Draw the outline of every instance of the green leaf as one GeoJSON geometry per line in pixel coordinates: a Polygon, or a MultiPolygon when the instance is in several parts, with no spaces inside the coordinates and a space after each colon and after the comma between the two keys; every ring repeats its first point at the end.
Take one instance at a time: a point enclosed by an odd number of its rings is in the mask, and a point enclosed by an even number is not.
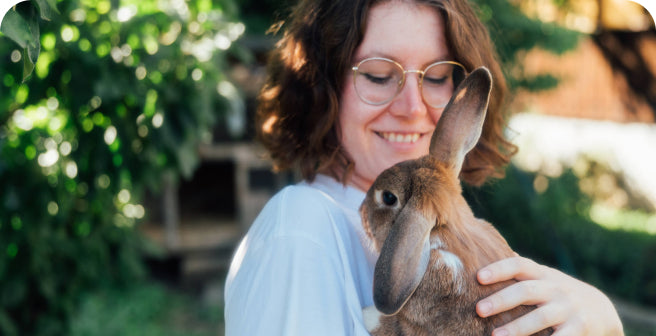
{"type": "Polygon", "coordinates": [[[29,21],[29,26],[32,36],[32,37],[35,42],[34,44],[28,44],[27,49],[28,58],[25,59],[25,61],[31,61],[32,64],[35,64],[38,58],[40,51],[41,44],[40,41],[40,32],[38,19],[36,14],[36,10],[33,6],[31,12],[31,17],[29,21]]]}
{"type": "Polygon", "coordinates": [[[34,0],[35,3],[39,10],[41,19],[48,20],[48,21],[52,20],[54,14],[60,14],[56,6],[56,0],[34,0]]]}
{"type": "Polygon", "coordinates": [[[21,48],[25,48],[29,45],[35,46],[34,36],[30,30],[30,26],[24,18],[14,10],[9,10],[5,16],[0,27],[0,31],[12,40],[18,44],[21,48]]]}
{"type": "Polygon", "coordinates": [[[28,49],[24,49],[23,53],[22,53],[24,61],[23,74],[23,78],[22,80],[24,84],[30,77],[35,67],[35,62],[32,62],[29,55],[29,51],[28,49]]]}

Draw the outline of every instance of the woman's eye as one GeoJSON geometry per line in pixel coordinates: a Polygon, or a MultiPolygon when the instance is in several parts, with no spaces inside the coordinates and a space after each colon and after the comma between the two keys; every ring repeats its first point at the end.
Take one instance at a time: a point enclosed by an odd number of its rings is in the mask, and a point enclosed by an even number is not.
{"type": "Polygon", "coordinates": [[[431,85],[441,85],[447,82],[447,76],[439,77],[433,77],[425,76],[424,79],[424,81],[431,85]]]}
{"type": "Polygon", "coordinates": [[[369,81],[374,84],[384,85],[388,83],[391,79],[391,76],[379,76],[369,73],[364,73],[365,78],[369,81]]]}
{"type": "Polygon", "coordinates": [[[392,206],[396,204],[397,200],[397,198],[393,193],[388,191],[384,191],[382,195],[382,200],[384,204],[388,206],[392,206]]]}

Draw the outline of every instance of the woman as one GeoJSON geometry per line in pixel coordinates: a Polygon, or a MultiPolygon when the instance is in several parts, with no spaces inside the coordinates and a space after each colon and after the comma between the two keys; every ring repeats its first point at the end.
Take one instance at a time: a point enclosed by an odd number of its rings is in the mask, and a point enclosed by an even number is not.
{"type": "MultiPolygon", "coordinates": [[[[357,210],[366,191],[380,172],[399,161],[427,155],[430,137],[450,94],[431,92],[431,85],[443,81],[439,73],[451,73],[452,89],[462,68],[470,70],[484,65],[492,71],[495,82],[482,138],[466,159],[461,177],[467,183],[480,186],[487,178],[500,176],[515,148],[503,138],[502,107],[505,85],[486,30],[465,0],[301,0],[285,25],[286,31],[270,60],[270,76],[262,92],[258,118],[259,135],[278,169],[298,167],[306,181],[282,190],[263,209],[239,247],[231,266],[226,285],[226,335],[367,335],[361,311],[373,303],[371,290],[373,269],[377,257],[363,231],[357,210]],[[391,73],[404,80],[386,81],[391,73]],[[372,83],[379,89],[369,90],[367,85],[372,83]]],[[[516,256],[490,265],[478,272],[479,283],[488,284],[514,278],[519,282],[479,302],[476,308],[480,316],[489,316],[522,304],[536,304],[538,309],[494,331],[494,335],[527,335],[552,325],[558,335],[622,335],[622,325],[608,297],[592,287],[555,270],[516,256]]]]}

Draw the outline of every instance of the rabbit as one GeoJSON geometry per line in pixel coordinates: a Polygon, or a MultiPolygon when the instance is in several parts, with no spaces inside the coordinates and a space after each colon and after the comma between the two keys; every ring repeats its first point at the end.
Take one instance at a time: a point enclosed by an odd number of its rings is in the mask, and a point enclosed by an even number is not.
{"type": "MultiPolygon", "coordinates": [[[[505,324],[535,308],[534,306],[520,306],[510,311],[486,318],[479,317],[474,309],[477,301],[511,284],[514,280],[487,286],[480,285],[475,278],[479,269],[495,261],[516,255],[501,235],[490,223],[475,217],[463,196],[458,177],[466,154],[473,148],[481,135],[493,79],[488,69],[481,67],[472,72],[457,88],[439,120],[431,139],[429,154],[418,159],[404,161],[382,172],[370,187],[360,208],[360,212],[365,232],[380,255],[374,268],[373,295],[375,307],[366,307],[363,312],[366,326],[373,336],[402,335],[490,335],[494,328],[505,324]]],[[[551,335],[554,329],[550,328],[533,335],[551,335]]]]}

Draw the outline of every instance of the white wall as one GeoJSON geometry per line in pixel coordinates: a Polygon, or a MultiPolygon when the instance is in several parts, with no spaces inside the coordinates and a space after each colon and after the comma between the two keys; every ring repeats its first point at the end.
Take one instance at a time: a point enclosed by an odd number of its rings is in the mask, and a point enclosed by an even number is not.
{"type": "Polygon", "coordinates": [[[531,171],[541,171],[548,175],[557,175],[565,167],[572,167],[578,158],[582,155],[607,164],[615,171],[623,173],[631,189],[640,193],[656,207],[656,124],[634,123],[620,123],[557,117],[525,113],[516,115],[511,119],[508,134],[513,143],[519,146],[519,151],[513,161],[520,168],[531,171]]]}

